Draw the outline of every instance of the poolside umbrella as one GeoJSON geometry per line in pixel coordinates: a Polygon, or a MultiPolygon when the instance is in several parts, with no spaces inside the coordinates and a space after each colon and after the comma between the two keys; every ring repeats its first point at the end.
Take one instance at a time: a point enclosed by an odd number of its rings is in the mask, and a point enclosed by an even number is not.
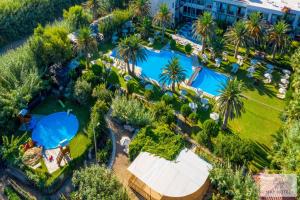
{"type": "Polygon", "coordinates": [[[291,74],[291,71],[286,69],[282,70],[282,72],[286,74],[291,74]]]}
{"type": "Polygon", "coordinates": [[[207,103],[208,105],[209,101],[207,98],[202,98],[201,101],[201,103],[206,105],[207,103]]]}
{"type": "Polygon", "coordinates": [[[210,114],[210,118],[214,120],[214,121],[218,121],[219,119],[219,114],[214,112],[210,114]]]}
{"type": "Polygon", "coordinates": [[[198,105],[196,103],[192,102],[188,104],[190,105],[189,106],[192,110],[196,110],[198,107],[198,105]]]}
{"type": "Polygon", "coordinates": [[[145,86],[145,90],[153,90],[153,85],[152,84],[148,84],[145,86]]]}
{"type": "Polygon", "coordinates": [[[274,66],[270,64],[268,64],[265,66],[269,69],[274,69],[274,66]]]}
{"type": "Polygon", "coordinates": [[[279,93],[284,94],[286,93],[286,89],[284,88],[280,88],[279,91],[279,93]]]}
{"type": "Polygon", "coordinates": [[[255,59],[251,59],[250,63],[253,65],[256,65],[258,62],[259,61],[255,59]]]}
{"type": "Polygon", "coordinates": [[[123,146],[128,146],[129,145],[131,141],[129,137],[127,136],[123,136],[120,141],[120,145],[123,146]]]}
{"type": "Polygon", "coordinates": [[[272,75],[270,73],[266,73],[265,72],[264,77],[268,79],[272,79],[272,75]]]}
{"type": "Polygon", "coordinates": [[[288,84],[290,82],[286,79],[281,79],[281,82],[284,84],[288,84]]]}

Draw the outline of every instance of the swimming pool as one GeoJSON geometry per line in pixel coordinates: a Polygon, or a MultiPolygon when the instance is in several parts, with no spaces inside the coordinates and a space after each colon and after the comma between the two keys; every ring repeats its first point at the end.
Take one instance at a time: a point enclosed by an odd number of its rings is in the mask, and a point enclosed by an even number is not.
{"type": "Polygon", "coordinates": [[[65,144],[70,142],[71,139],[75,136],[77,132],[79,127],[79,123],[76,116],[72,114],[69,114],[65,112],[58,112],[46,116],[41,119],[36,125],[33,130],[32,135],[32,140],[36,142],[37,142],[38,145],[43,146],[44,149],[51,149],[56,148],[61,145],[62,141],[65,144]]]}
{"type": "MultiPolygon", "coordinates": [[[[180,64],[186,71],[186,77],[187,79],[191,76],[193,72],[192,67],[192,59],[189,57],[185,55],[171,51],[167,50],[163,50],[159,52],[156,52],[152,50],[146,49],[147,59],[145,62],[137,62],[137,66],[141,68],[142,70],[142,75],[146,77],[154,80],[158,82],[159,82],[160,78],[160,75],[162,71],[162,68],[166,66],[171,58],[176,57],[179,59],[180,64]]],[[[117,57],[117,53],[115,49],[110,56],[117,57]]]]}
{"type": "Polygon", "coordinates": [[[227,84],[227,83],[229,79],[226,75],[219,73],[205,67],[202,67],[202,68],[198,75],[192,83],[191,86],[195,88],[198,88],[209,94],[213,96],[219,96],[220,94],[220,90],[221,90],[223,85],[227,84]]]}

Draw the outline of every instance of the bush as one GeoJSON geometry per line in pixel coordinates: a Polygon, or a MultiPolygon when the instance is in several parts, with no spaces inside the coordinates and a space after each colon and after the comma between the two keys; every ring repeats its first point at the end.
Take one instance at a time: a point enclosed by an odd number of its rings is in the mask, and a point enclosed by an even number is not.
{"type": "Polygon", "coordinates": [[[6,188],[5,186],[4,193],[7,197],[8,199],[9,200],[21,200],[21,198],[14,190],[14,189],[9,186],[7,186],[6,188]]]}
{"type": "Polygon", "coordinates": [[[106,165],[108,162],[111,154],[112,146],[112,141],[109,139],[105,142],[104,147],[97,151],[97,161],[102,164],[106,165]]]}
{"type": "Polygon", "coordinates": [[[164,101],[160,101],[162,102],[155,103],[152,108],[152,110],[154,114],[154,118],[155,118],[157,122],[165,123],[169,125],[175,122],[176,118],[174,112],[174,111],[170,105],[167,105],[164,101]]]}
{"type": "Polygon", "coordinates": [[[201,131],[199,131],[196,137],[197,138],[197,142],[202,145],[204,145],[204,146],[209,148],[210,150],[211,144],[211,139],[205,132],[201,131]]]}
{"type": "Polygon", "coordinates": [[[90,70],[86,71],[86,72],[82,74],[81,78],[85,80],[86,81],[92,85],[90,86],[95,86],[101,82],[101,81],[100,77],[95,74],[92,70],[90,70]]]}
{"type": "Polygon", "coordinates": [[[219,131],[219,126],[214,120],[210,119],[209,119],[205,121],[202,126],[202,131],[210,137],[216,137],[218,135],[219,131]]]}
{"type": "Polygon", "coordinates": [[[161,125],[155,128],[149,126],[141,129],[129,146],[129,154],[130,160],[134,160],[142,150],[164,158],[168,160],[172,160],[176,158],[176,157],[180,152],[184,146],[184,141],[181,136],[173,132],[165,125],[161,125]]]}
{"type": "Polygon", "coordinates": [[[98,100],[101,100],[109,104],[110,102],[111,104],[112,98],[112,92],[110,90],[106,89],[105,84],[101,84],[97,86],[93,89],[92,96],[98,100]]]}
{"type": "Polygon", "coordinates": [[[134,93],[136,86],[136,84],[134,80],[129,80],[126,84],[126,90],[128,95],[129,93],[129,95],[133,93],[134,93]]]}
{"type": "Polygon", "coordinates": [[[168,103],[168,105],[173,103],[175,99],[174,97],[166,94],[165,93],[162,97],[162,101],[164,101],[167,105],[168,103]]]}
{"type": "Polygon", "coordinates": [[[182,105],[180,110],[182,115],[183,115],[184,118],[186,118],[192,113],[192,109],[190,108],[188,104],[183,104],[185,105],[182,105]]]}
{"type": "Polygon", "coordinates": [[[214,153],[218,156],[228,160],[232,163],[236,165],[244,165],[253,160],[253,149],[250,141],[246,140],[243,140],[234,135],[226,135],[220,134],[215,138],[214,143],[214,153]]]}
{"type": "Polygon", "coordinates": [[[171,49],[176,49],[176,41],[173,39],[170,40],[170,45],[171,49]]]}
{"type": "Polygon", "coordinates": [[[193,123],[197,123],[198,119],[198,116],[196,112],[192,112],[188,117],[193,123]]]}
{"type": "Polygon", "coordinates": [[[91,84],[89,83],[85,80],[81,78],[77,80],[74,87],[73,97],[81,104],[83,105],[87,105],[89,101],[91,96],[92,90],[91,84]]]}
{"type": "Polygon", "coordinates": [[[85,27],[89,25],[91,20],[91,16],[87,13],[89,12],[85,12],[82,6],[76,5],[71,7],[70,7],[68,11],[66,10],[64,10],[63,15],[64,18],[69,24],[72,28],[73,31],[80,29],[81,27],[85,27]]]}
{"type": "Polygon", "coordinates": [[[123,96],[119,96],[114,99],[113,98],[111,109],[112,107],[112,116],[117,118],[123,122],[128,123],[135,126],[144,126],[149,124],[153,122],[153,114],[145,108],[143,104],[141,104],[138,100],[134,99],[127,99],[127,98],[123,96]]]}
{"type": "Polygon", "coordinates": [[[152,99],[154,94],[152,90],[147,90],[144,92],[144,96],[147,100],[151,100],[152,99]]]}
{"type": "Polygon", "coordinates": [[[192,48],[191,44],[186,44],[185,47],[185,51],[188,55],[189,54],[192,52],[192,48]]]}

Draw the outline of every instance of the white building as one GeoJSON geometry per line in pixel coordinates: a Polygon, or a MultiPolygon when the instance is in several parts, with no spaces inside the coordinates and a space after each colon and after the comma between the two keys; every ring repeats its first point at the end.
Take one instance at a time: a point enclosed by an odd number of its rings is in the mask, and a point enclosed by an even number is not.
{"type": "Polygon", "coordinates": [[[280,17],[285,16],[285,18],[294,30],[296,34],[300,34],[300,0],[151,0],[152,14],[155,14],[158,8],[161,3],[167,3],[171,12],[172,12],[174,18],[174,22],[185,21],[196,19],[199,15],[205,11],[209,11],[213,13],[215,18],[226,21],[228,23],[232,23],[241,18],[245,18],[252,12],[257,11],[262,13],[264,19],[267,23],[274,24],[280,17]]]}

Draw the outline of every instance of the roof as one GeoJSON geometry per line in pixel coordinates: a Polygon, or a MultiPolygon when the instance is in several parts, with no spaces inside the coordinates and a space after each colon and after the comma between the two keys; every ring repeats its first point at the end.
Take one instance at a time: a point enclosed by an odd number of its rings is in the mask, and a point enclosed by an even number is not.
{"type": "Polygon", "coordinates": [[[151,188],[162,195],[172,197],[181,197],[189,195],[195,192],[204,185],[209,175],[209,171],[213,166],[202,159],[197,155],[190,150],[184,149],[180,153],[174,161],[170,161],[153,155],[147,152],[141,152],[128,168],[129,171],[138,178],[151,188]]]}

